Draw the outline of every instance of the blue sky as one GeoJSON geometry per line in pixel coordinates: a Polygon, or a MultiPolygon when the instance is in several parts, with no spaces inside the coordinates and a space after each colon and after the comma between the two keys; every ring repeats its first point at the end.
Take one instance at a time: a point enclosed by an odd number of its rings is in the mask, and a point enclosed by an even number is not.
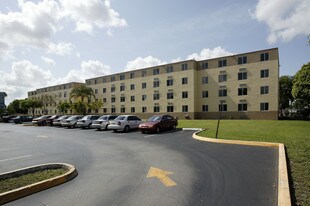
{"type": "Polygon", "coordinates": [[[34,1],[20,0],[1,0],[0,11],[0,91],[7,92],[6,104],[13,100],[27,97],[27,91],[42,87],[74,81],[84,82],[85,79],[103,75],[188,59],[203,59],[270,48],[278,47],[280,55],[280,75],[294,75],[303,64],[310,61],[310,47],[307,43],[307,34],[310,34],[310,0],[240,0],[236,1],[194,0],[159,0],[153,1],[133,0],[129,1],[121,0],[38,0],[34,1]]]}

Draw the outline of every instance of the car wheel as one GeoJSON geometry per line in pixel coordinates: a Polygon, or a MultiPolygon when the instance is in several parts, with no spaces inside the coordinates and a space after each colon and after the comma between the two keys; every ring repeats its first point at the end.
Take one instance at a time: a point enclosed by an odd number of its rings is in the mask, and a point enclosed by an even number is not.
{"type": "Polygon", "coordinates": [[[76,128],[77,128],[77,123],[74,123],[73,127],[76,128]]]}
{"type": "Polygon", "coordinates": [[[172,130],[176,130],[176,126],[175,123],[172,127],[172,130]]]}
{"type": "Polygon", "coordinates": [[[90,129],[92,124],[91,122],[88,126],[89,130],[90,129]]]}
{"type": "Polygon", "coordinates": [[[117,132],[116,128],[115,130],[114,128],[113,132],[117,132]]]}
{"type": "Polygon", "coordinates": [[[160,131],[160,127],[157,127],[156,130],[157,135],[159,132],[160,134],[161,129],[160,131]]]}
{"type": "Polygon", "coordinates": [[[45,121],[41,123],[43,124],[41,125],[46,126],[47,124],[47,122],[45,121]]]}
{"type": "Polygon", "coordinates": [[[130,129],[131,128],[127,125],[125,126],[123,131],[126,132],[128,132],[130,129]]]}
{"type": "Polygon", "coordinates": [[[108,123],[105,127],[105,131],[109,130],[108,129],[108,123]]]}
{"type": "Polygon", "coordinates": [[[142,135],[143,134],[147,133],[145,131],[141,131],[142,135]]]}

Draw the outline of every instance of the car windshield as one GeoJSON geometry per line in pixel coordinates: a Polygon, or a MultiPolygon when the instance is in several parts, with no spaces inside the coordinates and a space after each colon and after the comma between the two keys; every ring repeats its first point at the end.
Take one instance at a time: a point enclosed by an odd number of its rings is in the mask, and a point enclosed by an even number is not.
{"type": "Polygon", "coordinates": [[[73,120],[77,118],[77,116],[72,116],[67,119],[68,120],[73,120]]]}
{"type": "Polygon", "coordinates": [[[48,116],[40,116],[42,117],[38,117],[38,119],[43,119],[47,117],[48,116]]]}
{"type": "Polygon", "coordinates": [[[97,120],[108,120],[108,116],[102,116],[97,120]]]}
{"type": "Polygon", "coordinates": [[[62,116],[57,119],[60,120],[68,118],[68,116],[62,116]]]}
{"type": "Polygon", "coordinates": [[[125,120],[126,118],[126,116],[119,116],[114,120],[118,121],[116,120],[125,120]]]}
{"type": "Polygon", "coordinates": [[[161,121],[161,118],[163,117],[159,116],[153,116],[146,121],[151,122],[157,122],[161,121]]]}
{"type": "Polygon", "coordinates": [[[87,120],[90,119],[90,116],[85,116],[81,119],[83,120],[87,120]]]}

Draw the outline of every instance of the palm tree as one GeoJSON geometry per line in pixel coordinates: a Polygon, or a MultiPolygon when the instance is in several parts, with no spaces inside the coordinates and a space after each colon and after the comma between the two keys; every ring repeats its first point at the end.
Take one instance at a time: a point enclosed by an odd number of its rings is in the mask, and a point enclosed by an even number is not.
{"type": "MultiPolygon", "coordinates": [[[[87,101],[87,103],[90,103],[91,97],[95,97],[94,93],[92,89],[92,88],[84,86],[86,85],[81,85],[81,86],[74,88],[70,93],[70,99],[74,98],[76,99],[80,99],[81,104],[82,103],[85,103],[85,98],[87,101]]],[[[86,109],[88,108],[84,108],[83,111],[84,116],[86,113],[86,109]]],[[[81,105],[80,103],[79,105],[81,105]]]]}

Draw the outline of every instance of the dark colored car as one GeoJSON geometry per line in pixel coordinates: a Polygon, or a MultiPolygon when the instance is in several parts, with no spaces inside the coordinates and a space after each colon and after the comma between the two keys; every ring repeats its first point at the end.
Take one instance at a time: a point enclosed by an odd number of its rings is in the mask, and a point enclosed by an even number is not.
{"type": "Polygon", "coordinates": [[[13,122],[16,124],[20,124],[24,122],[30,122],[34,119],[30,116],[18,116],[14,118],[13,117],[13,122]]]}
{"type": "Polygon", "coordinates": [[[54,120],[59,118],[61,115],[54,115],[48,118],[47,119],[46,121],[47,125],[52,126],[53,126],[53,122],[54,120]]]}
{"type": "Polygon", "coordinates": [[[162,131],[172,129],[170,130],[175,130],[178,123],[177,119],[169,115],[155,115],[153,116],[147,120],[148,121],[139,125],[139,129],[142,133],[149,132],[154,132],[159,133],[162,131]]]}
{"type": "Polygon", "coordinates": [[[32,120],[32,122],[35,126],[35,124],[39,126],[46,126],[47,124],[46,120],[50,117],[52,116],[48,115],[44,115],[42,116],[41,116],[32,120]]]}
{"type": "Polygon", "coordinates": [[[4,116],[3,115],[2,120],[4,123],[8,123],[13,121],[13,118],[17,117],[13,115],[9,115],[11,116],[4,116]]]}

